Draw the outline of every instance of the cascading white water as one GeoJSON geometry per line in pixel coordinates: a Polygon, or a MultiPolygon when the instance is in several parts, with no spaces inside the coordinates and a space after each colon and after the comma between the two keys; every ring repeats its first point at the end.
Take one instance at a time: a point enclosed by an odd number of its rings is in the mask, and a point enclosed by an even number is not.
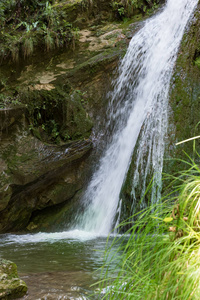
{"type": "Polygon", "coordinates": [[[147,176],[150,171],[154,174],[155,187],[152,197],[152,201],[157,201],[160,195],[161,179],[161,174],[163,165],[164,145],[164,139],[167,129],[167,123],[168,97],[170,82],[179,47],[184,31],[189,19],[199,0],[168,0],[163,10],[154,17],[146,21],[142,29],[138,31],[132,39],[129,46],[127,53],[123,59],[119,68],[119,76],[116,82],[109,109],[110,124],[114,124],[114,133],[112,139],[100,161],[99,168],[94,174],[86,192],[84,199],[86,203],[86,209],[79,225],[83,230],[96,232],[98,234],[104,234],[109,233],[112,228],[118,205],[120,192],[122,187],[139,134],[141,135],[137,152],[137,159],[132,192],[135,196],[135,188],[143,179],[143,190],[145,189],[147,176]],[[143,176],[142,180],[140,172],[143,176]]]}

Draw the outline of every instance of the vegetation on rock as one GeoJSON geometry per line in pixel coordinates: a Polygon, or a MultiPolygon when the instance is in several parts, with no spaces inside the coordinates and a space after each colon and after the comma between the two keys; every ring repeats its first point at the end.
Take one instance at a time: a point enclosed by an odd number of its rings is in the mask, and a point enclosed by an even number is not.
{"type": "Polygon", "coordinates": [[[41,140],[52,143],[53,142],[59,143],[78,139],[88,138],[90,135],[93,123],[87,115],[83,105],[83,101],[80,92],[74,91],[70,93],[69,92],[70,87],[66,87],[64,91],[56,87],[50,91],[44,90],[40,90],[24,91],[19,93],[20,102],[26,106],[28,110],[28,116],[30,124],[29,128],[33,133],[37,137],[41,140]]]}
{"type": "MultiPolygon", "coordinates": [[[[87,178],[84,163],[81,159],[78,165],[79,172],[74,176],[74,167],[70,176],[67,170],[68,157],[63,158],[68,150],[81,140],[81,144],[88,143],[87,154],[91,148],[91,142],[87,140],[91,133],[93,125],[100,116],[105,114],[107,99],[106,92],[111,89],[111,82],[118,60],[123,54],[133,33],[137,28],[137,21],[141,19],[142,13],[149,13],[159,1],[131,1],[95,0],[91,1],[81,0],[59,1],[17,0],[3,0],[0,4],[1,29],[0,33],[0,55],[2,59],[0,84],[1,132],[1,138],[2,146],[0,152],[1,167],[0,165],[1,177],[0,191],[1,201],[1,231],[18,230],[25,228],[30,220],[34,219],[34,214],[42,215],[42,211],[47,209],[51,206],[62,204],[67,207],[67,203],[83,186],[87,178]],[[74,39],[78,32],[77,27],[81,29],[79,33],[81,37],[75,50],[65,50],[65,45],[73,45],[74,39]],[[22,204],[17,214],[15,206],[18,201],[22,204]],[[117,10],[124,6],[124,15],[117,10]],[[63,168],[64,172],[60,172],[60,166],[65,162],[63,168]],[[125,18],[135,16],[130,22],[125,18]],[[69,177],[70,184],[64,182],[69,177]],[[8,218],[13,221],[7,225],[8,218]],[[29,199],[27,211],[26,199],[29,199]],[[142,3],[148,8],[143,8],[142,3]],[[54,166],[55,172],[51,171],[54,166]],[[68,192],[64,193],[65,188],[68,192]]],[[[88,156],[84,155],[83,160],[88,156]]]]}
{"type": "Polygon", "coordinates": [[[42,52],[44,48],[48,51],[58,47],[58,48],[66,46],[76,39],[76,28],[73,28],[71,23],[68,22],[64,10],[60,9],[53,5],[53,1],[21,0],[2,0],[0,4],[0,41],[1,45],[0,50],[0,55],[1,61],[11,56],[14,61],[19,60],[19,56],[29,57],[37,48],[42,52]]]}
{"type": "MultiPolygon", "coordinates": [[[[73,1],[71,0],[66,3],[64,0],[52,0],[48,1],[44,0],[40,1],[36,0],[2,0],[0,4],[0,57],[1,61],[11,57],[13,61],[17,61],[21,57],[27,57],[33,54],[35,50],[44,51],[44,50],[49,51],[58,48],[69,47],[69,45],[75,46],[75,41],[78,37],[79,27],[86,23],[86,19],[94,14],[94,13],[100,16],[99,12],[104,8],[99,5],[98,0],[92,1],[87,0],[73,1]],[[83,15],[81,19],[81,14],[83,15]]],[[[105,5],[108,10],[110,4],[110,17],[112,20],[112,14],[117,14],[117,17],[131,17],[139,11],[145,13],[156,8],[160,0],[125,0],[121,1],[115,0],[111,0],[105,5]]]]}
{"type": "MultiPolygon", "coordinates": [[[[105,258],[105,266],[106,274],[103,278],[100,287],[100,292],[103,292],[102,299],[116,299],[116,297],[129,300],[142,299],[148,300],[155,299],[161,300],[184,299],[198,300],[200,296],[200,264],[199,253],[200,237],[199,233],[200,229],[200,168],[192,159],[188,164],[189,169],[181,172],[177,177],[170,176],[173,191],[163,199],[160,204],[153,205],[138,213],[134,216],[137,220],[124,236],[115,239],[113,243],[120,243],[117,252],[113,254],[112,249],[113,245],[107,251],[105,258]],[[111,276],[108,267],[114,261],[119,263],[111,276]],[[106,290],[103,286],[107,286],[106,290]]],[[[119,228],[126,226],[132,222],[132,218],[122,223],[119,228]]]]}
{"type": "Polygon", "coordinates": [[[112,3],[113,9],[116,10],[121,17],[131,17],[135,12],[136,14],[137,10],[143,13],[143,14],[147,13],[149,14],[150,13],[157,8],[158,8],[158,4],[162,1],[158,0],[145,0],[147,1],[141,0],[124,0],[116,1],[118,0],[113,0],[112,3]]]}
{"type": "Polygon", "coordinates": [[[27,287],[25,283],[25,282],[18,278],[17,267],[13,262],[4,259],[0,259],[0,299],[9,300],[10,300],[23,297],[26,293],[27,291],[27,287]]]}
{"type": "MultiPolygon", "coordinates": [[[[1,132],[0,169],[1,173],[0,196],[0,231],[4,232],[28,229],[32,231],[55,229],[66,220],[71,221],[76,202],[86,181],[87,174],[84,160],[92,147],[91,142],[87,140],[91,133],[93,124],[89,115],[89,109],[94,121],[98,110],[104,105],[103,99],[106,89],[102,82],[111,81],[108,73],[114,69],[119,56],[127,46],[126,32],[112,30],[110,34],[100,25],[107,17],[95,12],[109,8],[109,20],[123,20],[122,29],[126,26],[127,18],[137,15],[149,14],[162,0],[126,0],[94,1],[78,0],[74,1],[2,0],[0,4],[0,59],[3,63],[11,58],[12,71],[9,79],[2,70],[0,82],[0,108],[10,107],[1,114],[1,132]],[[51,84],[44,84],[36,78],[32,78],[27,70],[28,82],[17,77],[12,81],[17,64],[12,63],[22,58],[27,61],[38,49],[38,53],[49,52],[55,49],[62,49],[71,45],[74,49],[74,44],[79,32],[78,26],[85,29],[89,21],[92,34],[96,37],[103,36],[108,42],[114,37],[112,46],[93,50],[86,47],[93,40],[87,35],[83,46],[78,46],[81,50],[73,67],[68,65],[58,73],[57,66],[64,62],[54,63],[58,57],[53,56],[45,67],[45,71],[52,67],[54,77],[51,84]],[[10,108],[15,105],[14,118],[10,108]],[[79,59],[85,47],[84,59],[79,59]],[[18,110],[22,117],[18,117],[18,110]],[[80,15],[87,10],[86,14],[80,15]],[[9,86],[11,81],[13,86],[9,86]]],[[[162,204],[147,209],[133,216],[138,221],[132,228],[132,220],[122,223],[122,227],[131,227],[128,233],[130,237],[127,243],[125,235],[121,238],[119,271],[110,278],[104,278],[101,288],[108,284],[103,299],[116,299],[120,294],[121,299],[170,299],[200,299],[199,284],[200,264],[199,257],[199,188],[200,184],[198,164],[192,163],[189,171],[181,174],[177,180],[180,184],[175,191],[175,196],[170,195],[162,204]]],[[[180,139],[193,128],[199,119],[198,111],[200,94],[198,85],[200,73],[199,69],[200,63],[199,22],[197,17],[197,25],[193,26],[189,35],[184,38],[182,49],[180,53],[174,78],[174,89],[172,93],[172,99],[176,129],[176,136],[180,139]],[[182,125],[186,119],[188,124],[183,132],[182,125]]],[[[9,280],[18,278],[14,269],[12,276],[2,274],[0,265],[1,283],[7,285],[0,288],[0,296],[10,298],[12,288],[16,296],[20,296],[28,290],[24,284],[19,288],[7,286],[9,280]]],[[[129,212],[130,195],[131,169],[122,193],[125,194],[123,204],[129,212]]],[[[28,63],[20,72],[26,68],[33,67],[28,63]]]]}
{"type": "MultiPolygon", "coordinates": [[[[198,62],[200,57],[200,22],[199,3],[189,30],[184,35],[177,60],[174,74],[172,79],[171,86],[170,103],[171,109],[169,113],[169,137],[167,140],[166,157],[170,158],[175,157],[184,158],[183,150],[198,161],[200,160],[193,151],[193,145],[190,143],[183,144],[175,148],[175,143],[187,139],[191,136],[195,136],[199,135],[199,129],[200,89],[199,85],[200,75],[200,70],[198,66],[198,62]]],[[[167,160],[165,164],[164,163],[165,172],[169,173],[174,172],[178,169],[185,168],[181,161],[177,162],[176,160],[167,160]]],[[[200,141],[196,140],[196,149],[198,149],[200,145],[200,141]]]]}

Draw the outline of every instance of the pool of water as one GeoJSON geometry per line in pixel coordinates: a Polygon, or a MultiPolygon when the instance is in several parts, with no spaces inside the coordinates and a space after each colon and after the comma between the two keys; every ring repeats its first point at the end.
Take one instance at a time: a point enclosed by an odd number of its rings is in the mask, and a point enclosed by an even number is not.
{"type": "Polygon", "coordinates": [[[99,280],[101,272],[100,268],[103,264],[103,260],[105,247],[111,244],[112,238],[107,242],[107,237],[98,237],[92,234],[75,230],[76,231],[57,233],[41,233],[30,235],[0,235],[0,257],[13,261],[17,264],[19,276],[25,281],[28,287],[28,294],[22,299],[34,300],[79,299],[100,299],[100,296],[95,296],[94,292],[97,286],[91,286],[99,280]]]}

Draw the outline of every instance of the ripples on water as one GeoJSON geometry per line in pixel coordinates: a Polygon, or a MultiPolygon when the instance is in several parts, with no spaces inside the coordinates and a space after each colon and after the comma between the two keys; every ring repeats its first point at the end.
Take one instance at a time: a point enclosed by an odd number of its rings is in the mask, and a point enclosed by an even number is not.
{"type": "MultiPolygon", "coordinates": [[[[18,271],[20,278],[24,280],[28,287],[28,295],[23,298],[29,300],[53,300],[74,299],[78,300],[85,299],[98,299],[93,294],[95,287],[91,287],[100,277],[101,270],[99,269],[103,263],[103,258],[107,240],[106,237],[98,237],[93,234],[77,230],[75,231],[56,233],[41,233],[30,235],[0,235],[0,252],[1,257],[12,261],[16,263],[18,267],[18,271]]],[[[112,237],[108,244],[111,245],[112,237]]]]}

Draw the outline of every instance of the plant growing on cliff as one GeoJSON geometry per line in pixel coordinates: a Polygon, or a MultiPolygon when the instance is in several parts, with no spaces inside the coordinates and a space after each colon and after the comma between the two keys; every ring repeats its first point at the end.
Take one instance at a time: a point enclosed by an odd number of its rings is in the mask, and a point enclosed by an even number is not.
{"type": "Polygon", "coordinates": [[[198,57],[195,61],[195,65],[199,67],[200,69],[200,57],[198,57]]]}
{"type": "Polygon", "coordinates": [[[118,1],[116,0],[112,2],[113,9],[118,12],[118,14],[122,17],[130,17],[133,15],[134,11],[138,9],[140,12],[144,13],[148,13],[154,10],[158,7],[158,5],[160,2],[160,0],[126,0],[118,1]]]}
{"type": "Polygon", "coordinates": [[[30,56],[33,52],[34,48],[33,41],[32,37],[28,37],[28,38],[24,40],[23,48],[24,50],[24,57],[26,57],[30,56]]]}
{"type": "Polygon", "coordinates": [[[73,28],[71,24],[67,22],[67,18],[64,11],[57,6],[53,5],[53,1],[23,0],[13,1],[15,0],[3,0],[0,4],[0,32],[1,30],[0,39],[0,57],[3,58],[11,57],[13,61],[17,61],[21,52],[24,54],[24,57],[30,56],[37,48],[46,49],[47,52],[56,47],[69,46],[71,42],[74,47],[74,42],[77,37],[76,32],[78,31],[73,28]]]}
{"type": "MultiPolygon", "coordinates": [[[[150,299],[164,300],[185,299],[196,300],[200,298],[200,196],[200,167],[192,160],[188,164],[189,170],[184,171],[174,178],[172,176],[172,186],[176,185],[173,192],[169,195],[160,203],[142,211],[135,215],[137,221],[126,234],[114,240],[113,244],[121,242],[116,253],[110,258],[110,249],[107,250],[104,268],[106,274],[103,278],[100,287],[100,291],[103,292],[102,299],[117,299],[135,300],[152,300],[150,299]],[[113,272],[112,276],[108,275],[108,267],[114,260],[118,262],[118,269],[113,272]],[[104,286],[109,286],[105,289],[104,290],[104,286]],[[127,241],[127,233],[129,236],[127,241]]],[[[127,225],[130,221],[126,221],[119,226],[127,225]]]]}

